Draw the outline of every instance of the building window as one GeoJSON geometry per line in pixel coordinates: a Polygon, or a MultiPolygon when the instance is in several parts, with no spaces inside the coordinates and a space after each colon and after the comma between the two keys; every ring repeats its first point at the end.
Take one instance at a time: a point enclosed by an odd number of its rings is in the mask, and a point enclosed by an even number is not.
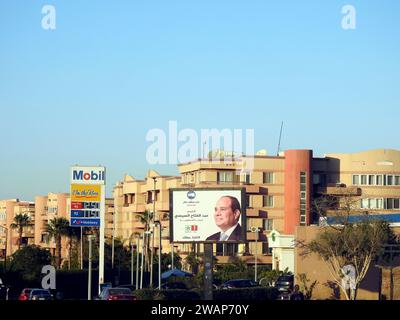
{"type": "Polygon", "coordinates": [[[359,175],[353,175],[353,185],[359,185],[360,181],[359,179],[359,175]]]}
{"type": "Polygon", "coordinates": [[[399,186],[400,184],[400,176],[395,176],[395,183],[393,183],[397,186],[399,186]]]}
{"type": "Polygon", "coordinates": [[[252,198],[253,200],[252,196],[248,195],[246,195],[246,207],[249,208],[253,208],[253,203],[252,198]]]}
{"type": "Polygon", "coordinates": [[[398,198],[389,198],[385,199],[385,201],[386,204],[385,209],[389,210],[400,209],[400,199],[398,198]]]}
{"type": "Polygon", "coordinates": [[[375,175],[369,175],[368,182],[369,185],[375,185],[375,175]]]}
{"type": "Polygon", "coordinates": [[[222,183],[220,184],[227,183],[233,183],[234,177],[234,172],[230,171],[219,171],[217,174],[217,183],[222,183]]]}
{"type": "Polygon", "coordinates": [[[266,184],[274,184],[274,173],[272,172],[264,172],[263,175],[263,183],[266,184]]]}
{"type": "Polygon", "coordinates": [[[267,242],[262,242],[262,254],[265,255],[269,255],[270,253],[269,247],[267,242]]]}
{"type": "Polygon", "coordinates": [[[263,219],[263,228],[265,231],[269,231],[273,230],[273,219],[263,219]]]}
{"type": "Polygon", "coordinates": [[[246,184],[250,184],[251,182],[251,174],[247,172],[246,173],[242,173],[242,176],[241,181],[246,184]]]}
{"type": "Polygon", "coordinates": [[[307,173],[305,172],[301,172],[300,175],[300,226],[306,226],[307,222],[306,220],[307,210],[306,211],[307,203],[307,191],[306,193],[307,187],[307,173]]]}
{"type": "Polygon", "coordinates": [[[387,184],[388,186],[392,186],[394,181],[393,176],[389,175],[387,177],[387,184]]]}
{"type": "Polygon", "coordinates": [[[376,184],[379,185],[383,185],[383,175],[377,175],[376,178],[376,184]]]}
{"type": "Polygon", "coordinates": [[[264,195],[263,198],[263,207],[267,207],[270,208],[274,207],[274,197],[270,195],[264,195]]]}
{"type": "Polygon", "coordinates": [[[361,185],[367,185],[367,175],[361,175],[361,185]]]}

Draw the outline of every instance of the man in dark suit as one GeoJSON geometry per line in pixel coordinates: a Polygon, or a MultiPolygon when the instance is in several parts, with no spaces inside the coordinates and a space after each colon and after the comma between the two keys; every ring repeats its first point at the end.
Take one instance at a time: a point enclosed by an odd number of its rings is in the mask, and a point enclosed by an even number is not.
{"type": "Polygon", "coordinates": [[[239,202],[237,198],[229,196],[225,196],[220,198],[216,205],[214,215],[214,219],[216,224],[221,230],[221,231],[212,235],[205,240],[207,241],[238,241],[242,240],[242,228],[239,222],[241,214],[241,207],[239,202]]]}

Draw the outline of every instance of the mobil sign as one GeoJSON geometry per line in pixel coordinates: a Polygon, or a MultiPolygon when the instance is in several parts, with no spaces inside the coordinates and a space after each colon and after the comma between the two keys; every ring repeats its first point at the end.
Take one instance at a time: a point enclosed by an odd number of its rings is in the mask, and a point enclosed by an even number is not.
{"type": "Polygon", "coordinates": [[[71,183],[74,184],[96,184],[105,185],[105,167],[89,167],[79,166],[75,166],[71,168],[71,183]]]}

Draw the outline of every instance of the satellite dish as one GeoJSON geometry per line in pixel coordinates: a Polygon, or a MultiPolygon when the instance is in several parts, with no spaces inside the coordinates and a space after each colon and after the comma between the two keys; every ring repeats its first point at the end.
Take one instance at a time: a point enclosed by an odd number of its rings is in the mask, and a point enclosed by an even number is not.
{"type": "Polygon", "coordinates": [[[266,156],[267,154],[267,150],[266,149],[262,149],[262,150],[257,151],[256,155],[259,156],[266,156]]]}

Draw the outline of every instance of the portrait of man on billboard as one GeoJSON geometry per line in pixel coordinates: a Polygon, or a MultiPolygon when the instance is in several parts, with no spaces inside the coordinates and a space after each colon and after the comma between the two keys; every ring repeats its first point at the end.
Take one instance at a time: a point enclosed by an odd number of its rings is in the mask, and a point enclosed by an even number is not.
{"type": "Polygon", "coordinates": [[[214,220],[216,225],[220,230],[220,231],[208,237],[205,241],[239,241],[243,240],[242,233],[242,228],[239,222],[241,215],[241,206],[239,201],[237,198],[230,196],[223,196],[217,201],[214,212],[214,220]]]}

